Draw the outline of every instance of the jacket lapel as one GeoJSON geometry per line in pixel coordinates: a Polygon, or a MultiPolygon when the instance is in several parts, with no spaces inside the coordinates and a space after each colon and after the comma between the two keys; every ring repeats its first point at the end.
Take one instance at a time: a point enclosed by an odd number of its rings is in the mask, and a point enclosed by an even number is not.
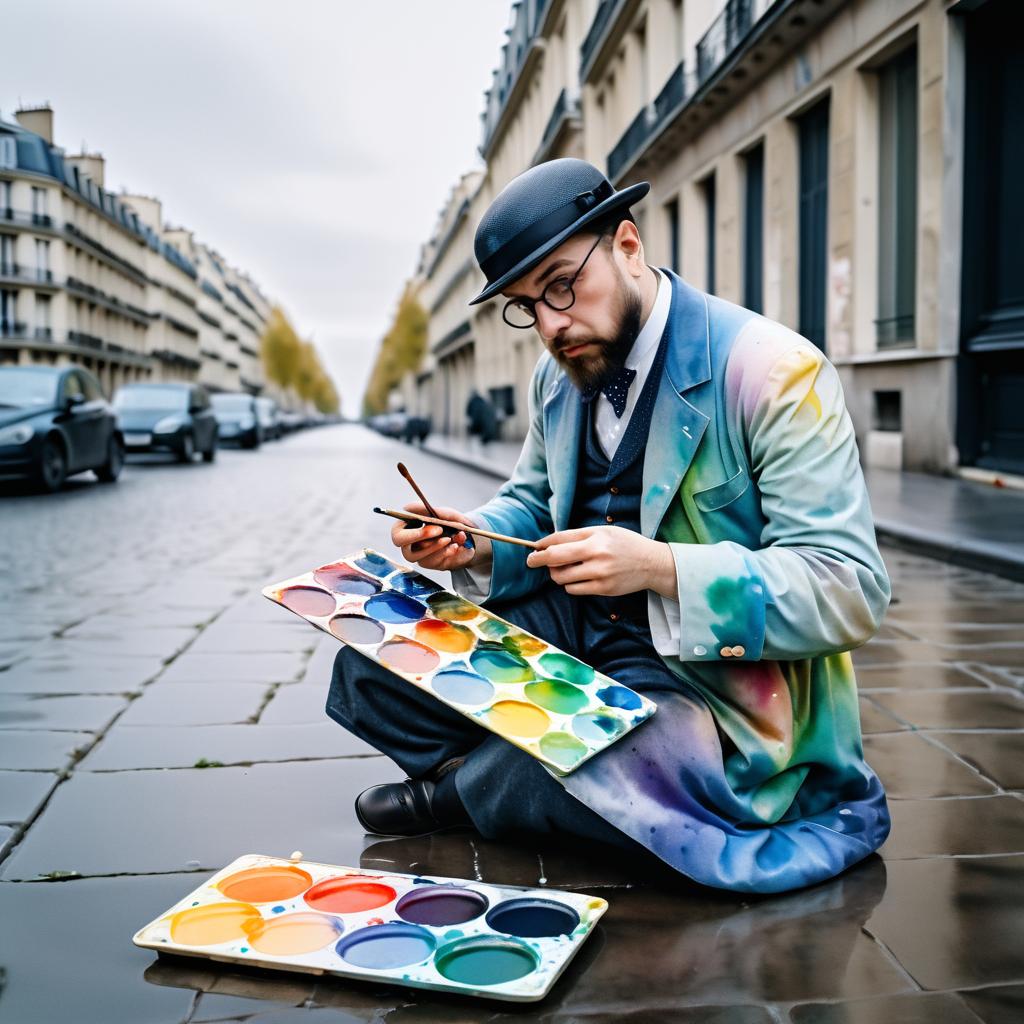
{"type": "Polygon", "coordinates": [[[563,373],[557,380],[551,395],[545,401],[543,411],[549,479],[552,483],[551,510],[555,533],[568,528],[578,471],[580,430],[583,421],[581,396],[563,373]]]}
{"type": "Polygon", "coordinates": [[[666,328],[669,333],[665,366],[652,416],[644,464],[641,515],[641,532],[648,537],[654,536],[694,457],[709,419],[682,396],[684,392],[710,379],[710,329],[706,298],[702,293],[690,287],[670,271],[663,269],[673,288],[672,303],[666,328]]]}

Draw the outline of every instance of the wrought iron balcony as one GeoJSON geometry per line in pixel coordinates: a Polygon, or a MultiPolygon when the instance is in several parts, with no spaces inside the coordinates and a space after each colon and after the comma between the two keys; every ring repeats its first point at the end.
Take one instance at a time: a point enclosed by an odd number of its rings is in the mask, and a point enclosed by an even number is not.
{"type": "Polygon", "coordinates": [[[11,319],[2,319],[0,322],[0,337],[9,338],[23,338],[27,337],[27,328],[25,323],[11,319]]]}
{"type": "Polygon", "coordinates": [[[632,158],[642,147],[649,135],[653,118],[650,106],[644,106],[631,123],[607,157],[608,177],[613,180],[632,158]]]}
{"type": "Polygon", "coordinates": [[[652,104],[644,107],[630,125],[607,157],[608,177],[614,181],[643,149],[648,141],[686,100],[685,65],[681,62],[672,73],[652,104]]]}
{"type": "Polygon", "coordinates": [[[740,45],[759,18],[772,4],[773,0],[728,0],[725,7],[698,43],[696,49],[697,87],[701,86],[721,65],[735,48],[740,45]]]}
{"type": "Polygon", "coordinates": [[[600,0],[592,22],[580,49],[580,77],[582,81],[585,76],[585,71],[594,55],[607,27],[609,20],[618,0],[600,0]]]}

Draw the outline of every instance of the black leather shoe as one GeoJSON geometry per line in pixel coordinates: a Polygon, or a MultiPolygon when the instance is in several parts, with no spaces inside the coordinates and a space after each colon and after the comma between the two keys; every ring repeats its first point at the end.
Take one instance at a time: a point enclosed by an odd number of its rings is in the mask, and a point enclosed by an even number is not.
{"type": "Polygon", "coordinates": [[[402,782],[376,785],[364,790],[355,800],[355,810],[358,821],[367,832],[380,835],[409,837],[429,835],[446,827],[438,821],[431,807],[431,801],[435,787],[435,783],[427,779],[407,780],[402,782]]]}

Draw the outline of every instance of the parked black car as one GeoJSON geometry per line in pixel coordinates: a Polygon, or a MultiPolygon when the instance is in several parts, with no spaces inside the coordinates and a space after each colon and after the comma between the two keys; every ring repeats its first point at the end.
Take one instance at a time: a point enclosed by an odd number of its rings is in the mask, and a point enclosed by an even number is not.
{"type": "Polygon", "coordinates": [[[158,383],[133,383],[122,386],[115,394],[114,405],[126,449],[130,452],[171,451],[183,462],[191,462],[196,452],[201,452],[205,462],[214,462],[218,441],[218,426],[207,391],[202,386],[186,383],[162,382],[158,383]]]}
{"type": "Polygon", "coordinates": [[[277,403],[268,396],[259,396],[256,401],[258,419],[264,440],[279,440],[283,435],[283,428],[280,421],[277,403]]]}
{"type": "Polygon", "coordinates": [[[92,374],[80,367],[29,366],[0,367],[0,479],[32,479],[48,491],[60,490],[68,476],[91,469],[103,482],[113,482],[118,478],[124,463],[124,447],[114,414],[104,397],[100,384],[92,374]]]}
{"type": "Polygon", "coordinates": [[[243,447],[253,449],[258,448],[263,440],[263,431],[258,420],[258,411],[255,397],[250,394],[242,392],[222,392],[211,395],[212,406],[218,425],[220,442],[229,441],[236,442],[243,447]]]}

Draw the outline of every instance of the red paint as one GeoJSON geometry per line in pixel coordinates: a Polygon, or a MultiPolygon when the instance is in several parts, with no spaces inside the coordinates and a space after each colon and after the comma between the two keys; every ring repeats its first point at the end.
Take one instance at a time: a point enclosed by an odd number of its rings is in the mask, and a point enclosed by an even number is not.
{"type": "Polygon", "coordinates": [[[440,658],[434,650],[415,641],[402,638],[396,638],[381,645],[377,651],[377,656],[383,663],[401,671],[416,675],[431,671],[440,663],[440,658]]]}
{"type": "Polygon", "coordinates": [[[388,885],[365,876],[351,875],[325,879],[313,886],[305,895],[305,901],[312,907],[321,911],[340,914],[362,912],[379,908],[393,901],[396,897],[396,891],[388,885]]]}

